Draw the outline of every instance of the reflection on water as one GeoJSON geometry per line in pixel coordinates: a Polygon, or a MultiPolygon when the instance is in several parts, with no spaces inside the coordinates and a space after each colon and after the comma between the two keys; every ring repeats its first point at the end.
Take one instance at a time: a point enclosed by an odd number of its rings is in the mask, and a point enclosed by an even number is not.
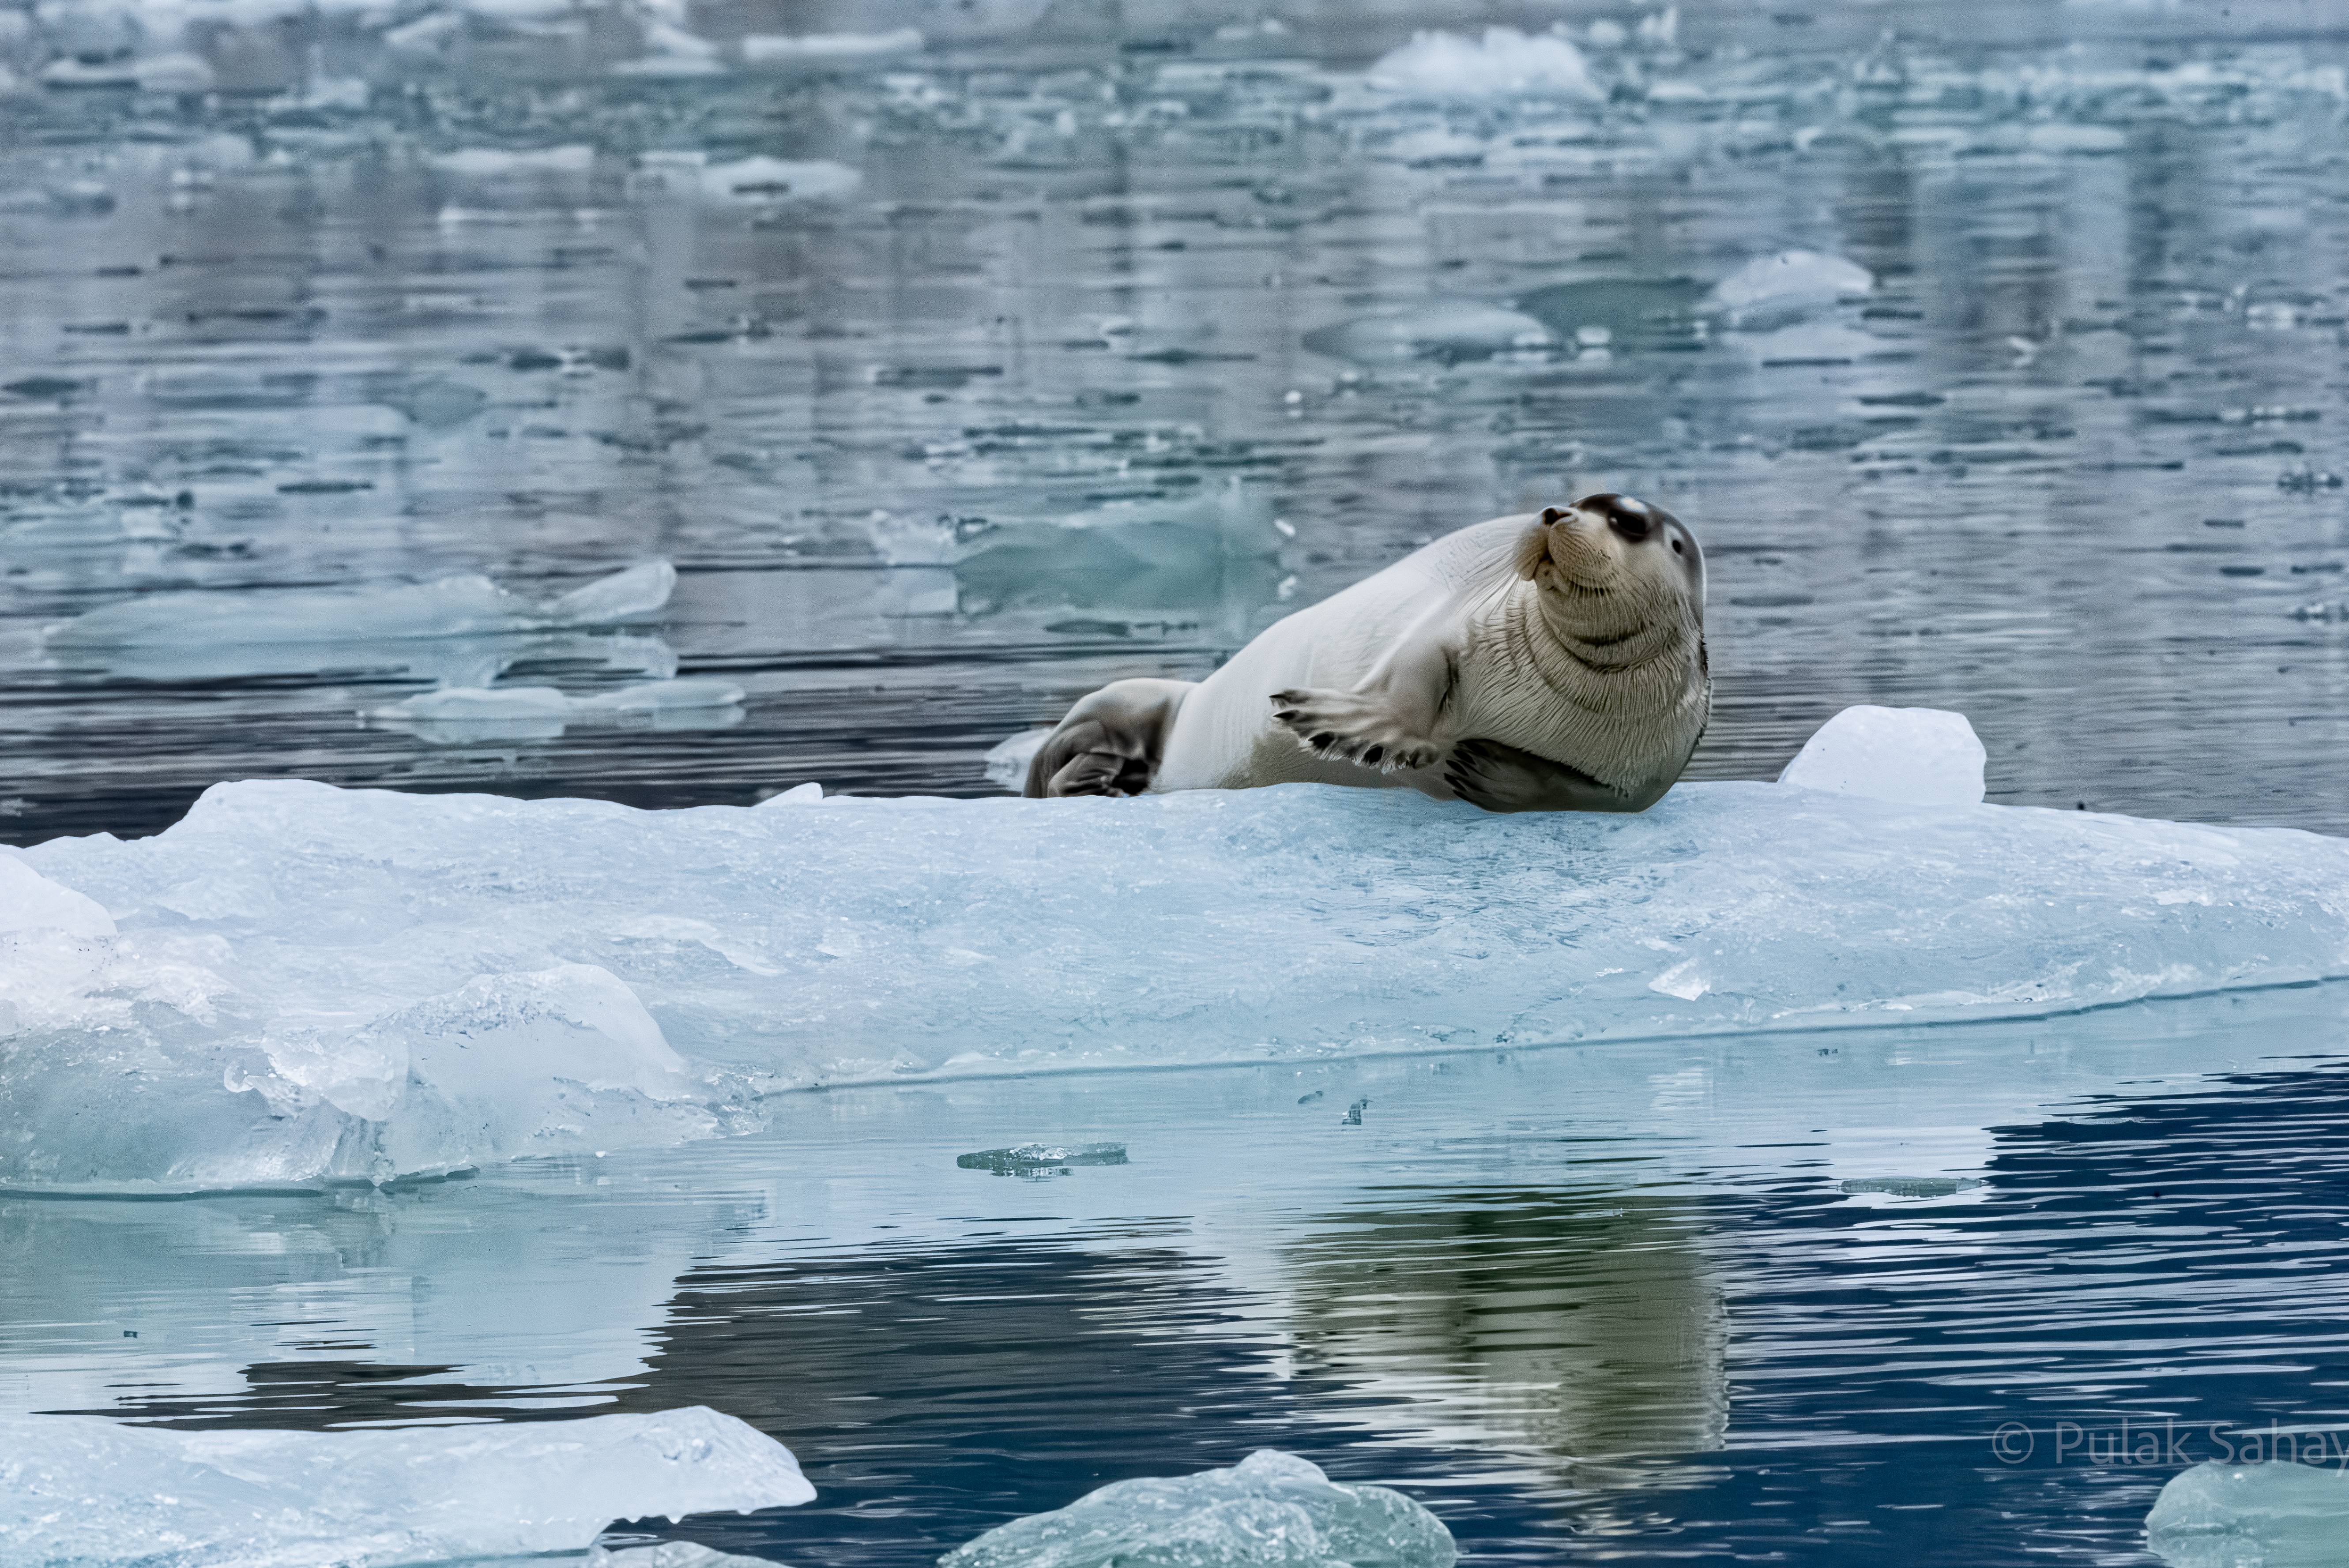
{"type": "Polygon", "coordinates": [[[1726,1318],[1721,1290],[1702,1253],[1705,1215],[1697,1204],[1600,1187],[1527,1191],[1412,1192],[1409,1208],[1356,1210],[1333,1216],[1298,1250],[1291,1307],[1297,1375],[1358,1387],[1392,1403],[1365,1424],[1393,1429],[1396,1440],[1521,1456],[1543,1487],[1581,1490],[1635,1484],[1645,1460],[1705,1452],[1721,1447],[1728,1416],[1726,1318]]]}
{"type": "MultiPolygon", "coordinates": [[[[2340,433],[2343,46],[2299,0],[2228,6],[1682,7],[1569,19],[1584,67],[1518,94],[1506,43],[1457,79],[1372,64],[1419,26],[1510,19],[1429,4],[1325,11],[1015,5],[694,7],[681,28],[626,5],[533,20],[504,7],[255,10],[163,37],[120,8],[76,0],[1,35],[0,119],[0,719],[6,835],[157,829],[218,778],[292,773],[356,783],[740,803],[809,777],[854,789],[981,791],[984,752],[1108,677],[1205,672],[1264,624],[1466,521],[1599,487],[1660,495],[1706,541],[1719,699],[1699,775],[1768,775],[1834,707],[1861,699],[1961,707],[1986,739],[1996,799],[2337,828],[2349,665],[2340,433]],[[143,593],[379,585],[475,571],[541,596],[658,554],[685,574],[657,630],[681,672],[744,685],[744,722],[716,736],[575,727],[465,745],[353,720],[452,673],[358,648],[285,664],[52,657],[34,630],[143,593]],[[1768,296],[1743,268],[1789,250],[1827,259],[1841,284],[1768,296]],[[1237,493],[1271,532],[1186,525],[1237,493]],[[778,37],[830,27],[866,43],[811,53],[778,37]]],[[[484,655],[453,673],[591,691],[598,671],[528,672],[484,655]]]]}
{"type": "Polygon", "coordinates": [[[2324,987],[2134,1007],[2031,1025],[833,1091],[776,1100],[766,1132],[643,1156],[521,1163],[405,1189],[148,1202],[0,1198],[0,1410],[91,1410],[196,1428],[542,1418],[709,1403],[790,1444],[820,1491],[807,1508],[697,1520],[672,1532],[792,1563],[911,1567],[1008,1518],[1060,1506],[1108,1480],[1227,1464],[1264,1445],[1301,1452],[1340,1477],[1400,1485],[1444,1516],[1473,1562],[1775,1560],[1820,1565],[2141,1563],[2145,1509],[2182,1460],[2118,1462],[2112,1436],[2174,1420],[2193,1460],[2215,1456],[2209,1425],[2339,1428],[2333,1372],[2344,1355],[2343,992],[2324,987]],[[1100,1140],[1125,1142],[1130,1160],[1017,1181],[957,1164],[971,1149],[1100,1140]],[[2056,1448],[2058,1422],[2100,1435],[2098,1455],[2056,1448]],[[2033,1435],[2029,1453],[1992,1446],[2010,1422],[2033,1435]]]}

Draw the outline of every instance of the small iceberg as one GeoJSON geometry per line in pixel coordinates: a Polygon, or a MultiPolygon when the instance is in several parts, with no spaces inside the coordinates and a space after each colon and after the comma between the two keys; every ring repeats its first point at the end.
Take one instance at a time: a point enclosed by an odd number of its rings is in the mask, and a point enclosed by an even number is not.
{"type": "Polygon", "coordinates": [[[1739,316],[1764,311],[1790,311],[1834,304],[1841,299],[1866,296],[1874,291],[1875,277],[1868,269],[1841,256],[1805,250],[1791,250],[1753,258],[1714,286],[1705,297],[1708,307],[1739,316]]]}
{"type": "Polygon", "coordinates": [[[611,624],[656,613],[666,604],[678,581],[675,569],[666,559],[630,567],[543,603],[512,593],[478,573],[453,575],[425,583],[355,590],[262,589],[235,592],[175,591],[148,594],[94,611],[47,629],[47,645],[56,648],[105,650],[135,647],[208,647],[273,643],[331,644],[455,637],[611,624]]]}
{"type": "MultiPolygon", "coordinates": [[[[327,1432],[150,1429],[78,1415],[0,1418],[0,1532],[8,1561],[88,1568],[391,1568],[557,1552],[589,1552],[611,1521],[796,1506],[815,1497],[791,1450],[734,1418],[700,1407],[647,1415],[616,1414],[559,1421],[327,1432]]],[[[609,1553],[612,1567],[682,1568],[704,1560],[636,1556],[609,1553]]]]}
{"type": "Polygon", "coordinates": [[[745,690],[734,682],[708,678],[678,678],[640,683],[587,696],[572,696],[552,686],[453,686],[420,693],[377,710],[369,717],[439,744],[465,745],[491,739],[549,739],[560,737],[572,723],[647,721],[653,729],[726,728],[741,722],[745,690]]]}
{"type": "Polygon", "coordinates": [[[1569,40],[1555,33],[1528,35],[1510,26],[1491,26],[1478,38],[1439,30],[1416,32],[1411,41],[1381,57],[1366,73],[1370,86],[1397,93],[1443,100],[1467,101],[1534,97],[1599,100],[1606,95],[1591,77],[1583,55],[1569,40]]]}
{"type": "Polygon", "coordinates": [[[1124,1568],[1128,1565],[1163,1564],[1183,1568],[1452,1568],[1458,1553],[1449,1532],[1434,1515],[1405,1495],[1384,1487],[1334,1484],[1310,1461],[1277,1450],[1262,1449],[1233,1467],[1178,1479],[1139,1479],[1108,1485],[1058,1511],[1022,1518],[989,1532],[941,1558],[939,1568],[1124,1568]]]}
{"type": "Polygon", "coordinates": [[[1557,340],[1541,320],[1515,310],[1469,300],[1438,300],[1408,311],[1367,316],[1307,333],[1304,345],[1315,353],[1366,365],[1393,364],[1424,357],[1452,362],[1488,358],[1504,354],[1535,352],[1555,347],[1557,340]]]}
{"type": "Polygon", "coordinates": [[[755,66],[805,63],[824,64],[887,57],[920,52],[926,44],[923,33],[911,26],[876,33],[839,33],[789,36],[760,34],[746,35],[739,43],[744,63],[755,66]]]}
{"type": "MultiPolygon", "coordinates": [[[[2321,1464],[2270,1460],[2246,1464],[2207,1462],[2179,1472],[2164,1486],[2147,1518],[2147,1545],[2170,1568],[2340,1568],[2349,1562],[2349,1480],[2333,1461],[2339,1454],[2330,1433],[2282,1434],[2277,1447],[2306,1441],[2328,1461],[2321,1464]]],[[[2255,1428],[2235,1439],[2237,1448],[2269,1434],[2255,1428]]]]}
{"type": "Polygon", "coordinates": [[[1193,623],[1207,615],[1236,629],[1278,594],[1279,551],[1288,541],[1265,495],[1236,480],[1189,496],[1114,501],[1051,518],[921,520],[879,515],[871,523],[875,552],[892,568],[948,568],[937,573],[906,573],[919,583],[935,577],[936,587],[908,601],[932,613],[982,616],[1021,611],[1094,613],[1081,622],[1053,621],[1045,630],[1123,636],[1135,621],[1193,623]]]}
{"type": "Polygon", "coordinates": [[[1986,750],[1963,715],[1941,710],[1860,706],[1845,708],[1814,734],[1779,776],[1781,784],[1912,805],[1973,805],[1985,798],[1986,750]]]}

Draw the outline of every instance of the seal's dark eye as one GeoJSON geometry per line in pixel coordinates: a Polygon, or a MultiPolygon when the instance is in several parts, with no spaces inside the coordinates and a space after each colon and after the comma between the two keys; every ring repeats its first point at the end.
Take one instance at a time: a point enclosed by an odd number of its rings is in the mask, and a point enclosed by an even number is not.
{"type": "Polygon", "coordinates": [[[1675,539],[1671,542],[1671,547],[1675,553],[1683,553],[1683,547],[1681,540],[1675,539]]]}

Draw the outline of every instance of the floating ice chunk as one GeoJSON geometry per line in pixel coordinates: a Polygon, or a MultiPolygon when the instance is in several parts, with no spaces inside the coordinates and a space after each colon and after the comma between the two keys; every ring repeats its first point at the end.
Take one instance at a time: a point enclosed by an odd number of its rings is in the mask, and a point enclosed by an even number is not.
{"type": "Polygon", "coordinates": [[[1030,1143],[1005,1149],[988,1150],[957,1156],[957,1166],[962,1169],[988,1171],[997,1174],[1033,1174],[1065,1167],[1123,1165],[1127,1162],[1127,1146],[1122,1142],[1105,1141],[1066,1145],[1030,1143]]]}
{"type": "Polygon", "coordinates": [[[843,33],[801,35],[746,35],[740,42],[744,62],[753,65],[806,62],[825,62],[888,57],[918,52],[925,46],[924,35],[911,26],[878,33],[843,33]]]}
{"type": "Polygon", "coordinates": [[[746,693],[733,682],[707,678],[683,678],[637,684],[605,693],[576,697],[547,686],[489,687],[451,687],[419,694],[379,710],[377,717],[444,721],[548,717],[562,718],[598,713],[638,714],[719,707],[741,704],[746,693]]]}
{"type": "Polygon", "coordinates": [[[447,173],[475,179],[510,178],[539,174],[583,174],[593,169],[595,150],[583,143],[532,149],[464,149],[436,156],[430,160],[433,168],[447,173]]]}
{"type": "Polygon", "coordinates": [[[203,648],[240,644],[361,642],[550,630],[569,626],[605,624],[653,613],[666,603],[676,580],[675,568],[664,560],[626,569],[545,603],[512,593],[480,574],[454,575],[426,583],[359,590],[250,590],[234,593],[184,591],[152,593],[105,607],[48,629],[49,645],[68,649],[179,646],[203,648]]]}
{"type": "Polygon", "coordinates": [[[1843,709],[1817,730],[1782,772],[1779,783],[1911,805],[1979,804],[1984,799],[1986,750],[1963,715],[1944,710],[1857,706],[1843,709]]]}
{"type": "Polygon", "coordinates": [[[1129,1480],[1100,1489],[1060,1511],[1023,1518],[988,1532],[941,1558],[940,1568],[1116,1568],[1124,1564],[1164,1564],[1170,1568],[1452,1568],[1457,1556],[1453,1538],[1439,1519],[1407,1496],[1386,1488],[1334,1484],[1312,1462],[1276,1450],[1262,1449],[1231,1469],[1209,1470],[1185,1478],[1129,1480]]]}
{"type": "MultiPolygon", "coordinates": [[[[1278,555],[1285,540],[1267,496],[1236,480],[1179,500],[1122,501],[1056,517],[970,521],[875,516],[871,525],[876,552],[891,567],[951,566],[936,612],[984,615],[1020,609],[1077,609],[1138,616],[1153,612],[1181,611],[1195,624],[1200,611],[1214,610],[1235,626],[1272,597],[1279,574],[1278,555]]],[[[1098,615],[1080,623],[1054,622],[1050,629],[1123,633],[1126,624],[1098,615]]],[[[926,594],[908,601],[908,613],[931,603],[926,594]]]]}
{"type": "Polygon", "coordinates": [[[702,166],[694,170],[696,187],[706,199],[724,201],[767,202],[838,198],[853,193],[863,181],[859,170],[835,161],[823,160],[794,161],[758,156],[732,162],[702,166]]]}
{"type": "Polygon", "coordinates": [[[2349,1479],[2336,1466],[2271,1460],[2246,1464],[2202,1463],[2179,1472],[2164,1486],[2147,1518],[2147,1545],[2171,1568],[2339,1568],[2349,1557],[2349,1479]]]}
{"type": "Polygon", "coordinates": [[[1682,784],[1644,814],[1495,816],[1407,792],[1299,786],[1083,800],[827,799],[820,809],[637,811],[603,802],[407,795],[274,780],[216,786],[163,835],[54,840],[8,857],[104,907],[116,935],[40,937],[0,971],[18,1017],[0,1037],[0,1184],[186,1189],[412,1172],[536,1151],[689,1137],[730,1124],[740,1092],[977,1073],[1142,1067],[2005,1017],[2349,975],[2349,842],[2316,835],[2019,809],[1925,807],[1762,783],[1682,784]],[[497,997],[517,1014],[475,1071],[515,1109],[458,1116],[481,1095],[449,1054],[497,997]],[[683,1078],[611,985],[624,985],[684,1067],[683,1078]],[[546,975],[528,1019],[521,976],[546,975]]]}
{"type": "Polygon", "coordinates": [[[1449,299],[1437,301],[1403,312],[1369,316],[1309,333],[1303,341],[1315,352],[1365,364],[1385,364],[1424,357],[1463,360],[1554,346],[1556,339],[1541,321],[1519,312],[1480,302],[1449,299]]]}
{"type": "Polygon", "coordinates": [[[1734,314],[1767,310],[1791,309],[1829,304],[1842,298],[1865,295],[1874,291],[1874,275],[1865,268],[1840,256],[1803,250],[1791,250],[1750,260],[1713,288],[1706,299],[1711,307],[1734,314]]]}
{"type": "Polygon", "coordinates": [[[754,1510],[805,1503],[815,1495],[789,1449],[736,1418],[699,1407],[647,1415],[614,1414],[564,1421],[321,1433],[272,1430],[176,1431],[122,1426],[96,1417],[0,1417],[0,1535],[11,1563],[130,1568],[385,1568],[589,1548],[612,1520],[754,1510]]]}
{"type": "Polygon", "coordinates": [[[1514,27],[1492,26],[1478,39],[1439,30],[1417,32],[1409,43],[1385,55],[1371,67],[1366,77],[1373,87],[1427,98],[1470,100],[1508,97],[1568,97],[1596,100],[1605,96],[1590,76],[1583,56],[1571,42],[1555,34],[1528,36],[1514,27]]]}
{"type": "Polygon", "coordinates": [[[562,736],[569,724],[649,717],[656,730],[727,728],[740,721],[744,689],[733,682],[710,678],[685,678],[647,682],[579,697],[549,686],[450,686],[419,694],[375,711],[372,717],[410,729],[420,738],[439,744],[465,745],[495,739],[553,739],[562,736]]]}
{"type": "Polygon", "coordinates": [[[1029,768],[1036,753],[1052,732],[1051,727],[1041,727],[1011,737],[998,744],[987,753],[984,761],[985,777],[1007,789],[1018,794],[1023,789],[1029,768]]]}

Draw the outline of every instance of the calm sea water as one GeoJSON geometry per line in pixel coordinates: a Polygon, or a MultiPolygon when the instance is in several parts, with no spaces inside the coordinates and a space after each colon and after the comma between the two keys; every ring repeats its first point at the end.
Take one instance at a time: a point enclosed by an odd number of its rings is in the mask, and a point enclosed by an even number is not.
{"type": "MultiPolygon", "coordinates": [[[[153,54],[118,11],[1,13],[0,404],[0,839],[157,831],[222,778],[740,804],[807,779],[857,792],[985,792],[985,751],[1111,677],[1209,670],[1260,627],[1461,523],[1607,488],[1673,508],[1707,545],[1717,712],[1693,775],[1769,777],[1830,712],[1862,700],[1961,708],[1987,742],[1994,800],[2349,831],[2349,41],[2325,6],[1908,5],[1501,10],[902,5],[693,7],[707,58],[601,10],[400,26],[305,13],[205,36],[207,82],[108,87],[153,54]],[[627,622],[408,641],[279,634],[282,589],[380,590],[473,572],[539,600],[657,556],[681,574],[664,609],[627,622]],[[1567,15],[1596,95],[1381,88],[1369,67],[1421,26],[1548,25],[1567,15]],[[737,682],[743,702],[695,712],[427,723],[382,712],[435,686],[552,686],[580,697],[677,674],[737,682]],[[174,591],[230,601],[250,638],[78,644],[43,628],[174,591]],[[1705,292],[1753,259],[1792,249],[1843,257],[1871,287],[1727,314],[1705,292]],[[740,36],[905,26],[922,47],[744,63],[740,36]]],[[[905,1564],[1121,1476],[1181,1473],[1273,1445],[1419,1496],[1479,1562],[2143,1563],[2143,1511],[2177,1462],[2136,1463],[2142,1431],[2341,1427],[2349,1129],[2340,1111],[2344,997],[2323,988],[1986,1028],[824,1093],[775,1102],[763,1135],[386,1191],[141,1203],[0,1199],[0,1409],[88,1410],[194,1427],[536,1418],[709,1403],[771,1431],[807,1464],[818,1502],[680,1532],[795,1564],[905,1564]],[[1132,1162],[1026,1180],[957,1169],[955,1155],[1035,1138],[1123,1140],[1132,1162]]]]}
{"type": "Polygon", "coordinates": [[[464,1181],[378,1191],[146,1202],[0,1198],[0,1404],[207,1428],[537,1419],[709,1403],[791,1446],[820,1491],[807,1507],[647,1528],[795,1564],[913,1567],[991,1526],[1128,1476],[1185,1473],[1272,1446],[1308,1455],[1338,1477],[1400,1485],[1442,1515],[1474,1563],[2144,1563],[2144,1512],[2168,1475],[2267,1428],[2343,1436],[2349,1126],[2343,1101],[2344,993],[2331,987],[2115,1010],[2045,1024],[1586,1048],[1316,1067],[1056,1078],[804,1094],[776,1102],[770,1131],[655,1155],[508,1165],[464,1181]],[[957,1167],[956,1155],[1032,1140],[1124,1141],[1129,1163],[1010,1177],[957,1167]]]}
{"type": "Polygon", "coordinates": [[[1460,524],[1605,487],[1649,495],[1688,519],[1709,549],[1717,714],[1694,776],[1769,777],[1837,707],[1861,700],[1962,708],[1988,743],[1994,799],[2342,830],[2349,665],[2349,451],[2344,451],[2344,43],[2326,6],[1728,6],[1573,15],[1599,102],[1468,85],[1451,97],[1380,88],[1366,71],[1418,25],[1555,18],[1433,8],[1294,15],[1086,5],[697,8],[715,58],[645,52],[640,28],[591,14],[398,33],[306,15],[212,41],[210,92],[35,85],[46,49],[78,48],[53,80],[119,80],[128,25],[102,8],[0,35],[26,90],[0,96],[0,834],[162,828],[209,782],[254,775],[679,803],[746,800],[810,778],[846,790],[983,792],[983,752],[1109,677],[1207,671],[1262,625],[1460,524]],[[388,585],[474,571],[535,595],[657,555],[683,573],[667,610],[636,627],[409,645],[98,649],[42,642],[37,629],[148,593],[388,585]],[[676,721],[418,726],[367,717],[436,684],[553,685],[580,695],[676,671],[739,682],[744,705],[676,721]],[[1876,280],[1864,298],[1733,319],[1694,312],[1705,289],[1755,256],[1792,247],[1846,257],[1876,280]],[[922,27],[921,51],[741,66],[740,35],[922,27]],[[1535,347],[1429,322],[1459,305],[1513,306],[1547,335],[1535,347]]]}

